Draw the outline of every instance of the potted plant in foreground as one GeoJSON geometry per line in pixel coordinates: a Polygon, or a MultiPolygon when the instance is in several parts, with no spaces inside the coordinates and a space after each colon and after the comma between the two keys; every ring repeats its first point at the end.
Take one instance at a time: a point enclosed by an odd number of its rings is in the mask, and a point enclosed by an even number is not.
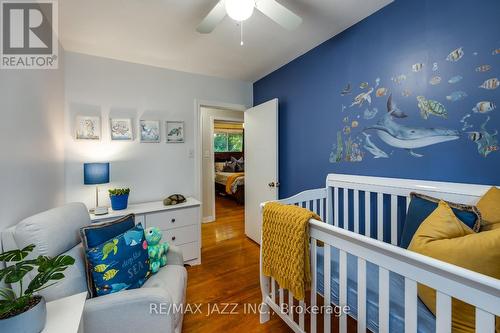
{"type": "Polygon", "coordinates": [[[45,326],[46,316],[46,307],[45,300],[36,293],[42,290],[53,285],[65,277],[63,273],[68,267],[74,264],[75,260],[71,256],[65,255],[61,255],[53,258],[46,256],[40,256],[35,259],[24,260],[34,249],[36,245],[30,245],[20,250],[13,250],[0,254],[0,261],[11,265],[0,270],[0,282],[4,281],[7,285],[19,284],[19,291],[18,296],[11,288],[0,288],[0,332],[14,332],[37,333],[41,332],[45,326]],[[36,275],[27,286],[23,286],[23,279],[27,274],[34,270],[38,271],[36,275]]]}
{"type": "Polygon", "coordinates": [[[130,190],[129,188],[123,188],[121,189],[110,189],[109,192],[111,203],[112,209],[116,211],[117,210],[122,210],[126,209],[128,205],[128,201],[130,190]]]}

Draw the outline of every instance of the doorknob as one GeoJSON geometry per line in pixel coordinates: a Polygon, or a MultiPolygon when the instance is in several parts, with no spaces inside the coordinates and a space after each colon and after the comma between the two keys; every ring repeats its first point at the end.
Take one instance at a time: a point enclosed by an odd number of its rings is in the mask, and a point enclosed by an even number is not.
{"type": "Polygon", "coordinates": [[[280,185],[280,183],[278,182],[274,183],[276,182],[271,182],[267,185],[272,188],[277,187],[281,186],[280,185]]]}

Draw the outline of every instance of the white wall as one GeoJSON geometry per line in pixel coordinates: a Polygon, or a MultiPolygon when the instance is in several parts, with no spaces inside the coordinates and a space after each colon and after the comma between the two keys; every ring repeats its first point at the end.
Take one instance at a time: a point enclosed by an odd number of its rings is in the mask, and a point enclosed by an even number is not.
{"type": "Polygon", "coordinates": [[[64,202],[64,146],[63,142],[64,128],[64,55],[59,51],[59,70],[0,70],[0,150],[1,154],[0,171],[1,178],[0,205],[0,230],[17,223],[23,219],[34,214],[54,207],[64,202]]]}
{"type": "Polygon", "coordinates": [[[101,204],[110,204],[105,191],[108,187],[126,186],[131,188],[130,202],[141,202],[161,199],[173,193],[192,195],[196,193],[195,184],[195,166],[194,151],[195,100],[201,100],[235,104],[251,105],[253,96],[252,84],[245,82],[222,79],[146,66],[80,54],[67,52],[65,74],[66,99],[65,152],[66,163],[65,186],[67,202],[81,201],[90,206],[94,206],[94,188],[84,186],[82,167],[83,162],[107,161],[111,162],[111,184],[101,189],[101,204]],[[136,133],[139,119],[158,119],[162,121],[162,144],[140,143],[137,137],[133,142],[111,142],[109,132],[109,115],[134,118],[136,133]],[[76,114],[100,114],[102,118],[102,140],[98,142],[78,141],[74,139],[74,119],[76,114]],[[178,120],[185,121],[186,142],[182,144],[165,144],[164,120],[178,120]]]}
{"type": "Polygon", "coordinates": [[[213,120],[227,120],[243,122],[244,120],[244,112],[233,110],[227,110],[208,108],[201,108],[202,146],[202,191],[203,213],[203,220],[206,222],[214,221],[216,217],[216,213],[214,209],[214,201],[215,199],[213,173],[214,173],[213,158],[213,145],[212,126],[213,120]]]}

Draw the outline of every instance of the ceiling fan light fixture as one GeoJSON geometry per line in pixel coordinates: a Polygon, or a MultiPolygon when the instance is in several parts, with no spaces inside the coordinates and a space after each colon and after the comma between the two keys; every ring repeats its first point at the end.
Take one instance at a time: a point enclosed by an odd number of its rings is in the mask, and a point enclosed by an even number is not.
{"type": "Polygon", "coordinates": [[[246,20],[252,16],[254,10],[255,4],[255,0],[225,0],[225,6],[228,16],[235,20],[240,22],[246,20]]]}

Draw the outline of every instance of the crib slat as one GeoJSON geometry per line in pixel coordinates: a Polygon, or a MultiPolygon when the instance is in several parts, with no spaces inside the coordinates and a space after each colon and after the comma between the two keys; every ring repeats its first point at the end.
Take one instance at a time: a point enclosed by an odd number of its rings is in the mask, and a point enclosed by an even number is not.
{"type": "Polygon", "coordinates": [[[492,314],[483,310],[482,310],[478,308],[475,309],[476,313],[475,320],[476,324],[475,331],[478,333],[488,332],[491,333],[495,331],[495,316],[492,314]]]}
{"type": "Polygon", "coordinates": [[[293,308],[294,303],[293,298],[293,294],[289,289],[288,292],[288,315],[293,322],[294,318],[294,315],[292,310],[293,308]]]}
{"type": "MultiPolygon", "coordinates": [[[[323,262],[324,268],[324,305],[326,310],[331,304],[331,282],[330,278],[331,274],[331,266],[330,268],[331,260],[331,254],[330,245],[324,244],[324,264],[323,262]]],[[[331,316],[330,311],[324,311],[324,332],[331,332],[331,316]]]]}
{"type": "Polygon", "coordinates": [[[305,208],[309,210],[311,210],[311,204],[310,200],[309,200],[305,202],[305,208]]]}
{"type": "Polygon", "coordinates": [[[379,267],[379,332],[389,332],[389,285],[390,287],[389,280],[389,272],[386,268],[379,267]]]}
{"type": "Polygon", "coordinates": [[[334,190],[334,213],[333,211],[334,217],[334,226],[339,226],[339,191],[337,187],[335,187],[334,190]]]}
{"type": "Polygon", "coordinates": [[[365,192],[365,235],[369,237],[370,237],[371,233],[371,214],[370,209],[371,205],[370,196],[370,192],[366,191],[365,192]]]}
{"type": "Polygon", "coordinates": [[[325,221],[324,212],[324,199],[320,199],[319,208],[320,212],[319,213],[320,218],[321,216],[322,221],[325,221]]]}
{"type": "Polygon", "coordinates": [[[317,201],[317,199],[314,199],[313,202],[313,207],[312,211],[318,215],[319,215],[317,201]]]}
{"type": "Polygon", "coordinates": [[[408,212],[409,207],[411,199],[411,197],[406,197],[406,212],[408,212]]]}
{"type": "Polygon", "coordinates": [[[276,303],[276,289],[275,285],[276,283],[274,279],[274,278],[271,277],[271,298],[274,303],[276,303]]]}
{"type": "Polygon", "coordinates": [[[354,198],[353,204],[354,212],[354,232],[357,234],[359,234],[359,192],[358,190],[354,190],[353,198],[354,198]]]}
{"type": "Polygon", "coordinates": [[[366,261],[358,256],[358,277],[357,275],[358,287],[357,291],[358,293],[358,309],[357,328],[357,332],[366,332],[366,261]]]}
{"type": "Polygon", "coordinates": [[[305,305],[304,301],[299,301],[300,312],[299,315],[299,326],[303,331],[305,327],[305,320],[304,313],[305,305]]]}
{"type": "Polygon", "coordinates": [[[451,297],[436,290],[436,333],[451,333],[451,320],[452,316],[451,297]]]}
{"type": "MultiPolygon", "coordinates": [[[[311,288],[311,308],[315,307],[317,303],[317,295],[316,291],[317,287],[317,243],[316,239],[312,238],[311,241],[311,271],[312,275],[311,288]]],[[[310,323],[311,325],[311,332],[314,333],[316,332],[316,320],[317,320],[315,311],[311,311],[310,317],[311,317],[310,323]]]]}
{"type": "Polygon", "coordinates": [[[348,230],[349,227],[348,222],[349,213],[348,210],[348,201],[349,199],[348,190],[349,189],[345,188],[343,190],[343,229],[348,230]]]}
{"type": "Polygon", "coordinates": [[[405,290],[404,294],[405,304],[405,333],[417,333],[417,307],[418,301],[417,294],[417,282],[409,278],[405,278],[405,290]]]}
{"type": "Polygon", "coordinates": [[[282,313],[283,313],[284,297],[284,291],[280,286],[279,289],[279,306],[282,313]]]}
{"type": "Polygon", "coordinates": [[[397,211],[398,206],[397,203],[398,197],[395,195],[391,195],[391,244],[392,244],[397,246],[398,230],[398,225],[397,216],[398,218],[397,211]]]}
{"type": "Polygon", "coordinates": [[[334,194],[334,190],[332,187],[328,187],[327,189],[326,208],[326,215],[327,213],[326,220],[327,224],[328,224],[332,225],[333,223],[334,217],[333,204],[334,199],[335,201],[334,194]]]}
{"type": "Polygon", "coordinates": [[[383,228],[384,224],[383,219],[383,193],[377,193],[377,239],[381,241],[383,241],[384,237],[384,233],[383,228]]]}
{"type": "MultiPolygon", "coordinates": [[[[342,307],[347,305],[347,252],[340,250],[339,253],[339,305],[342,307]]],[[[347,318],[345,313],[341,313],[339,320],[339,333],[347,333],[347,318]]]]}

